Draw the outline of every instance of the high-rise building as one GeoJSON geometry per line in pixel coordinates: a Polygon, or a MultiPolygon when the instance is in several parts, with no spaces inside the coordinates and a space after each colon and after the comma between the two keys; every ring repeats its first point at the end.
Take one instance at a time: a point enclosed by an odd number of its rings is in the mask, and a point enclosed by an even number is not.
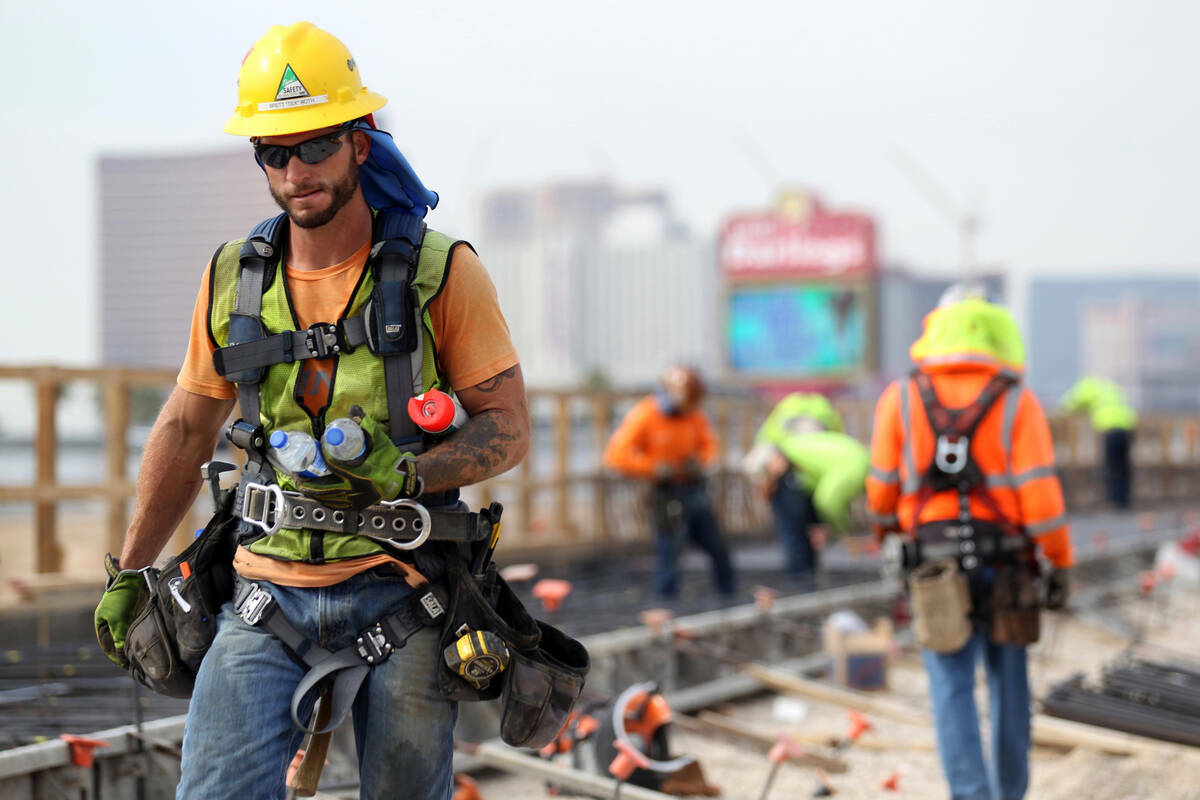
{"type": "Polygon", "coordinates": [[[1100,279],[1037,278],[1030,283],[1028,295],[1029,385],[1047,404],[1054,404],[1082,375],[1097,374],[1120,383],[1140,410],[1200,410],[1200,397],[1193,382],[1198,357],[1195,319],[1200,318],[1200,279],[1168,277],[1100,279]]]}
{"type": "Polygon", "coordinates": [[[265,179],[247,150],[187,156],[137,157],[102,156],[99,166],[100,186],[100,314],[102,363],[133,366],[177,367],[186,351],[190,323],[205,264],[224,241],[246,235],[256,222],[279,213],[266,190],[265,179]]]}

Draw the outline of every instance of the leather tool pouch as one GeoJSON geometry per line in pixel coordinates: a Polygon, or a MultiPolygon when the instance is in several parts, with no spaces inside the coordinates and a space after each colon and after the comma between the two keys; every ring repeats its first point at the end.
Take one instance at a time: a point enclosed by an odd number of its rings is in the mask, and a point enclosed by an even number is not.
{"type": "Polygon", "coordinates": [[[581,693],[590,664],[586,649],[576,640],[550,625],[533,619],[517,596],[491,564],[479,575],[471,573],[465,561],[452,548],[444,550],[450,606],[438,649],[437,683],[444,696],[457,701],[483,701],[501,697],[501,737],[510,746],[540,748],[552,741],[566,723],[575,701],[581,693]],[[493,631],[503,639],[510,652],[510,663],[501,675],[482,688],[470,684],[445,664],[439,654],[459,637],[464,629],[493,631]]]}
{"type": "Polygon", "coordinates": [[[918,642],[921,646],[939,653],[955,652],[964,646],[972,634],[972,624],[969,617],[972,607],[967,580],[953,558],[919,564],[910,574],[908,580],[913,617],[913,628],[918,642]]]}
{"type": "Polygon", "coordinates": [[[192,543],[157,574],[153,592],[149,593],[128,631],[125,649],[133,678],[156,692],[175,697],[190,697],[196,673],[216,634],[216,617],[221,607],[233,594],[233,557],[238,519],[231,514],[234,490],[226,490],[222,496],[222,506],[192,543]]]}
{"type": "Polygon", "coordinates": [[[991,602],[990,639],[998,644],[1027,645],[1038,641],[1040,634],[1040,614],[1039,589],[1035,565],[1023,562],[997,564],[995,580],[991,588],[991,602]]]}

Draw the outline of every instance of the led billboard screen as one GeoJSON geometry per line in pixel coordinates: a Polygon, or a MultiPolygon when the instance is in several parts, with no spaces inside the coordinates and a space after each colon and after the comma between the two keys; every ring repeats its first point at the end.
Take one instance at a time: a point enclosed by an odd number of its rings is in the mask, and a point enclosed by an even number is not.
{"type": "Polygon", "coordinates": [[[865,293],[860,288],[843,285],[773,283],[769,285],[743,285],[730,287],[727,322],[730,364],[734,370],[768,376],[815,376],[853,373],[866,367],[868,356],[869,316],[865,293]]]}

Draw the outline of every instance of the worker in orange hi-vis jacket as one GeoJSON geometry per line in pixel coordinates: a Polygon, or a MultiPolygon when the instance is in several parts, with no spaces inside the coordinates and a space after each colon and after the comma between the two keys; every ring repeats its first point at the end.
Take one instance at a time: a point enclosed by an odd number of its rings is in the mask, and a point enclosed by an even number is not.
{"type": "Polygon", "coordinates": [[[705,469],[716,462],[719,446],[711,426],[700,405],[705,389],[697,370],[676,365],[665,372],[660,392],[646,397],[633,406],[610,439],[604,451],[604,464],[619,473],[649,482],[648,505],[656,539],[657,565],[653,588],[658,598],[669,599],[678,593],[678,559],[684,543],[690,538],[712,558],[714,585],[724,600],[732,597],[735,587],[733,568],[705,488],[705,469]]]}
{"type": "Polygon", "coordinates": [[[938,307],[925,318],[923,335],[910,348],[915,371],[885,389],[876,407],[867,488],[868,510],[878,535],[899,532],[885,543],[884,552],[907,569],[916,632],[929,678],[940,755],[953,798],[1020,799],[1027,790],[1031,711],[1025,647],[1038,637],[1038,607],[1060,608],[1065,604],[1073,555],[1047,422],[1035,396],[1020,384],[1025,352],[1017,328],[1008,311],[975,295],[938,307]],[[991,776],[983,755],[973,691],[976,660],[982,657],[988,677],[991,711],[991,776]],[[1037,552],[1052,566],[1040,580],[1037,552]],[[952,586],[939,596],[937,587],[952,586]]]}

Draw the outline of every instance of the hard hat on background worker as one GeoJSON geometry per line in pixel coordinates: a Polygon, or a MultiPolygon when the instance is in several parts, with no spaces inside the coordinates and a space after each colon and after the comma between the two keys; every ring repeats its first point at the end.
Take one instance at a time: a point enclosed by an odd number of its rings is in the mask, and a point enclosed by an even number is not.
{"type": "Polygon", "coordinates": [[[255,43],[244,59],[238,76],[238,104],[233,115],[224,126],[224,132],[242,136],[278,136],[335,126],[363,117],[383,107],[387,101],[383,96],[364,87],[353,56],[339,39],[308,22],[299,22],[286,26],[274,26],[255,43]]]}
{"type": "Polygon", "coordinates": [[[662,379],[663,389],[670,403],[669,404],[675,412],[682,412],[690,410],[699,404],[705,393],[705,385],[697,369],[682,365],[673,365],[664,372],[662,379]]]}
{"type": "Polygon", "coordinates": [[[910,347],[910,356],[917,367],[951,364],[972,363],[991,364],[1018,374],[1024,371],[1025,350],[1017,324],[1008,309],[979,298],[965,298],[935,309],[925,316],[923,333],[910,347]]]}

